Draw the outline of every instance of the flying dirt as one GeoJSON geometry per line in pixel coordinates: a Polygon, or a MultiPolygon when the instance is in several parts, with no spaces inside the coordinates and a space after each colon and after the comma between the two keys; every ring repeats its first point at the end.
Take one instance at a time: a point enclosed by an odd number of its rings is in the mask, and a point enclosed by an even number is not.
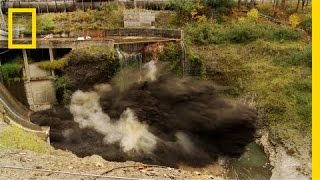
{"type": "Polygon", "coordinates": [[[142,70],[138,68],[124,68],[107,84],[96,85],[90,90],[85,92],[78,90],[73,94],[69,108],[70,112],[65,108],[58,108],[37,113],[33,117],[34,121],[41,125],[51,125],[51,139],[57,148],[68,149],[80,156],[84,156],[97,153],[106,159],[120,161],[131,160],[164,165],[175,166],[182,164],[194,166],[202,166],[213,162],[220,156],[227,156],[236,157],[241,155],[245,150],[246,145],[254,141],[255,125],[257,114],[253,109],[231,101],[221,96],[223,88],[215,85],[211,82],[195,79],[191,77],[179,77],[169,72],[164,64],[152,61],[143,66],[142,70]]]}

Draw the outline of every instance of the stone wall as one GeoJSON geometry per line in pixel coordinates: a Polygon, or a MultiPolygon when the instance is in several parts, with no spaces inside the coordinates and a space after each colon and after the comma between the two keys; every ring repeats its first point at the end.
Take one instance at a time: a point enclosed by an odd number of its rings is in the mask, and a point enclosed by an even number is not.
{"type": "Polygon", "coordinates": [[[155,28],[155,14],[149,11],[126,11],[124,14],[124,27],[127,28],[139,28],[137,27],[144,28],[155,28]]]}

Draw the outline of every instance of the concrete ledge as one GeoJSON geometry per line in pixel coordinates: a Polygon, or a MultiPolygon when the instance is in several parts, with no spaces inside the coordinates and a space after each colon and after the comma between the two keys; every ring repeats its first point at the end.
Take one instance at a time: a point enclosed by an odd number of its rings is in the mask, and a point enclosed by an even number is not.
{"type": "MultiPolygon", "coordinates": [[[[100,40],[93,40],[95,39],[87,40],[77,40],[73,38],[58,38],[56,39],[38,39],[37,42],[37,47],[38,49],[45,48],[69,48],[74,49],[92,45],[101,46],[105,46],[112,47],[114,46],[114,42],[112,39],[100,40]]],[[[8,43],[7,40],[0,40],[0,48],[6,48],[8,47],[8,43]]],[[[29,43],[30,39],[16,39],[15,42],[20,44],[29,43]]]]}
{"type": "Polygon", "coordinates": [[[178,39],[182,40],[184,38],[183,35],[183,31],[181,30],[175,30],[157,29],[152,29],[134,28],[121,28],[117,29],[105,29],[106,37],[111,36],[132,36],[151,37],[159,37],[173,39],[178,39]]]}
{"type": "Polygon", "coordinates": [[[29,132],[34,133],[42,139],[46,141],[49,136],[49,128],[42,128],[39,126],[30,122],[30,117],[31,111],[18,102],[2,84],[0,82],[0,106],[3,106],[0,109],[4,109],[0,112],[1,117],[3,117],[4,121],[9,124],[17,127],[29,132]]]}
{"type": "Polygon", "coordinates": [[[27,132],[29,132],[36,135],[37,136],[41,139],[48,142],[49,140],[50,127],[46,126],[41,127],[30,122],[28,122],[30,126],[27,126],[24,124],[17,123],[17,121],[12,119],[10,116],[4,116],[5,119],[3,120],[8,124],[17,127],[27,132]],[[30,127],[31,126],[33,127],[30,127]]]}

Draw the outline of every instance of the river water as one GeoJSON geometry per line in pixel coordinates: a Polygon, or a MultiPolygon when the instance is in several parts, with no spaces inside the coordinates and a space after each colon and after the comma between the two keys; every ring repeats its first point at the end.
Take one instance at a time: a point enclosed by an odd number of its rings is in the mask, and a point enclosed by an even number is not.
{"type": "Polygon", "coordinates": [[[239,158],[230,160],[228,173],[227,176],[232,179],[236,179],[255,180],[268,180],[271,178],[272,172],[272,167],[270,164],[268,157],[265,153],[262,147],[255,143],[252,143],[247,146],[247,151],[239,158]]]}

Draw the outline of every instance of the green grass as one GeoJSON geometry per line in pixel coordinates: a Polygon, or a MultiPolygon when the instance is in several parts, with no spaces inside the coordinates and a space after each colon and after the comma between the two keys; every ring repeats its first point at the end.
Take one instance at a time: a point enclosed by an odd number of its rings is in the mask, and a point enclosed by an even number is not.
{"type": "Polygon", "coordinates": [[[43,153],[47,153],[51,151],[52,147],[44,141],[32,133],[26,132],[16,127],[10,126],[0,133],[0,147],[7,148],[15,148],[25,150],[30,150],[36,152],[43,153]]]}
{"type": "Polygon", "coordinates": [[[10,81],[20,81],[21,79],[20,74],[21,68],[22,70],[22,65],[18,63],[14,62],[9,62],[11,63],[2,64],[4,65],[0,66],[0,75],[4,82],[8,85],[12,82],[10,81]]]}
{"type": "Polygon", "coordinates": [[[260,40],[245,44],[223,44],[194,47],[194,50],[209,63],[215,62],[215,68],[212,72],[208,73],[209,78],[222,84],[234,87],[228,93],[231,97],[241,98],[247,95],[254,97],[257,104],[257,108],[262,110],[262,114],[263,118],[270,128],[272,134],[279,138],[285,145],[290,146],[291,143],[304,148],[302,140],[311,136],[311,67],[306,63],[291,63],[290,60],[295,61],[292,57],[299,54],[301,61],[310,61],[311,56],[303,50],[308,48],[304,42],[280,42],[260,40]],[[279,63],[279,61],[285,61],[287,62],[279,63]]]}
{"type": "MultiPolygon", "coordinates": [[[[123,27],[123,18],[124,8],[116,3],[109,3],[108,5],[102,6],[95,10],[88,10],[86,11],[78,10],[74,12],[52,13],[48,13],[37,15],[37,34],[48,34],[53,33],[72,32],[76,32],[77,30],[90,29],[118,28],[123,27]]],[[[14,16],[13,23],[14,21],[14,28],[19,26],[25,28],[21,31],[27,35],[31,35],[31,16],[14,16]]]]}

